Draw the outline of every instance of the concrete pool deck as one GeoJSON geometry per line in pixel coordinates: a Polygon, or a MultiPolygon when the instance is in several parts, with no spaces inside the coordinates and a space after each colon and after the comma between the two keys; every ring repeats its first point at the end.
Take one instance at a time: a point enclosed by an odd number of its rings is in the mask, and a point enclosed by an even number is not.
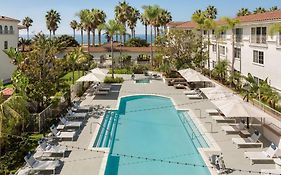
{"type": "MultiPolygon", "coordinates": [[[[237,149],[235,145],[233,144],[231,139],[239,136],[233,135],[227,135],[221,130],[221,126],[226,124],[219,124],[212,120],[204,110],[216,107],[208,100],[190,100],[183,94],[183,90],[177,89],[171,86],[167,86],[162,80],[152,80],[152,82],[148,84],[137,84],[130,80],[130,75],[121,75],[127,80],[120,86],[114,85],[110,93],[106,96],[93,96],[91,95],[85,96],[81,105],[91,105],[100,104],[111,107],[113,110],[117,106],[119,97],[138,94],[153,94],[160,95],[172,98],[177,108],[184,109],[190,109],[202,126],[206,129],[204,134],[213,136],[212,137],[219,146],[224,156],[225,163],[227,168],[232,168],[250,171],[259,171],[262,169],[270,169],[275,168],[274,164],[259,164],[251,165],[250,160],[244,158],[244,151],[253,151],[257,150],[260,151],[260,149],[245,149],[243,148],[237,149]],[[213,132],[210,131],[211,124],[213,127],[213,132]],[[201,117],[199,117],[200,111],[197,109],[201,109],[201,117]]],[[[73,149],[68,157],[61,159],[64,161],[64,165],[59,173],[67,175],[74,175],[81,174],[85,175],[89,174],[94,175],[100,175],[100,169],[107,155],[103,153],[97,153],[88,149],[89,145],[93,144],[93,134],[99,125],[96,123],[101,121],[101,119],[89,118],[89,119],[78,138],[76,142],[62,142],[63,145],[85,148],[86,149],[73,149]]],[[[234,170],[231,174],[235,175],[250,174],[234,170]]],[[[264,140],[265,144],[264,147],[267,147],[269,143],[267,140],[264,140]]],[[[140,75],[136,75],[136,78],[143,77],[140,75]]]]}

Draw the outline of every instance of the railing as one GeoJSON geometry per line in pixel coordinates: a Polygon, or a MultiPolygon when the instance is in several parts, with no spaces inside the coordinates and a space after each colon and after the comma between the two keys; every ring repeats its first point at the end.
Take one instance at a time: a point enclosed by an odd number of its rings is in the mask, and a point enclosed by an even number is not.
{"type": "Polygon", "coordinates": [[[242,42],[242,35],[236,35],[235,40],[237,42],[242,42]]]}
{"type": "Polygon", "coordinates": [[[7,31],[0,31],[0,34],[3,35],[10,35],[15,33],[14,30],[9,30],[7,31]]]}
{"type": "Polygon", "coordinates": [[[265,35],[252,35],[251,38],[251,43],[264,44],[266,44],[267,37],[266,39],[267,36],[265,35]]]}
{"type": "Polygon", "coordinates": [[[262,110],[267,113],[275,116],[275,118],[280,119],[281,119],[281,112],[278,111],[263,103],[255,99],[254,98],[252,102],[253,104],[253,105],[258,107],[262,110]]]}

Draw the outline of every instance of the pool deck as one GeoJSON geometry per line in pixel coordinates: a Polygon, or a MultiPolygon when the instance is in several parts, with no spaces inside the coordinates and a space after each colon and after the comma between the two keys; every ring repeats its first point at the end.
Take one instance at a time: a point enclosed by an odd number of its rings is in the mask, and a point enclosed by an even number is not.
{"type": "MultiPolygon", "coordinates": [[[[223,153],[226,167],[252,171],[259,171],[262,169],[271,169],[275,168],[274,164],[259,164],[251,165],[250,160],[244,158],[244,151],[253,151],[257,150],[260,151],[260,149],[245,149],[243,148],[237,149],[231,140],[234,137],[239,137],[236,135],[227,135],[222,131],[220,126],[224,125],[226,124],[219,124],[212,120],[204,110],[215,107],[209,100],[190,100],[183,94],[183,90],[177,89],[171,86],[167,86],[162,80],[154,80],[149,84],[137,84],[130,80],[130,75],[121,75],[127,80],[122,85],[114,85],[109,95],[105,96],[93,96],[91,95],[85,96],[81,105],[88,105],[101,104],[107,106],[109,105],[112,109],[115,109],[118,103],[119,97],[138,94],[151,94],[160,95],[172,98],[177,107],[181,109],[190,109],[195,116],[196,120],[200,121],[202,127],[206,129],[204,135],[211,135],[219,146],[220,147],[213,150],[211,148],[209,153],[220,151],[218,149],[223,153]],[[197,109],[201,109],[201,117],[199,117],[200,111],[197,109]],[[209,129],[213,126],[213,132],[209,129]]],[[[86,174],[95,175],[101,175],[100,169],[107,156],[107,154],[90,151],[89,146],[93,145],[93,136],[99,125],[96,123],[101,121],[101,119],[89,118],[88,122],[85,125],[76,141],[62,142],[63,145],[85,148],[86,149],[73,149],[68,157],[62,159],[64,162],[62,169],[57,173],[65,175],[75,175],[79,174],[88,175],[86,174]]],[[[250,174],[237,171],[229,173],[235,175],[250,174]]],[[[262,139],[265,142],[264,147],[268,147],[269,143],[266,139],[262,139]]],[[[136,75],[136,78],[141,77],[140,75],[136,75]]]]}

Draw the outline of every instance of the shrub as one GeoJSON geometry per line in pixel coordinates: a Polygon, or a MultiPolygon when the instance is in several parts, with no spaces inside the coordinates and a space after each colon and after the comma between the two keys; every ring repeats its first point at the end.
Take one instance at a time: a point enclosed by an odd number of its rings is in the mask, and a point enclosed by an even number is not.
{"type": "Polygon", "coordinates": [[[125,80],[121,77],[117,77],[113,78],[109,76],[107,76],[106,78],[105,76],[104,83],[123,83],[124,81],[125,80]]]}
{"type": "MultiPolygon", "coordinates": [[[[123,69],[119,68],[121,69],[114,69],[114,73],[117,74],[132,74],[132,70],[131,70],[128,68],[121,68],[123,69]]],[[[110,69],[108,74],[111,74],[112,73],[112,69],[110,69]]]]}
{"type": "Polygon", "coordinates": [[[63,43],[63,46],[66,47],[75,47],[79,46],[79,44],[75,39],[74,37],[67,35],[62,35],[56,38],[59,43],[63,43]]]}
{"type": "Polygon", "coordinates": [[[138,54],[137,61],[150,61],[150,56],[149,56],[145,54],[140,54],[139,56],[138,54]]]}
{"type": "Polygon", "coordinates": [[[133,73],[138,74],[142,74],[146,72],[147,70],[148,72],[148,66],[144,65],[134,65],[132,68],[133,73]]]}
{"type": "Polygon", "coordinates": [[[146,41],[140,38],[132,38],[128,40],[125,44],[125,46],[130,47],[148,47],[149,45],[146,41]]]}

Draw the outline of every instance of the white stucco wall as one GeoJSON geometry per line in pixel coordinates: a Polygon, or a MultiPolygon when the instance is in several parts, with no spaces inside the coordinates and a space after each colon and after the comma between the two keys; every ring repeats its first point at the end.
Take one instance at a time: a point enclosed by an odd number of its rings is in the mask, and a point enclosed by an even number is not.
{"type": "Polygon", "coordinates": [[[4,42],[7,41],[8,41],[8,48],[13,47],[13,48],[17,48],[19,32],[18,29],[18,22],[14,21],[8,21],[0,20],[0,25],[2,25],[3,31],[2,35],[1,33],[0,36],[0,79],[2,80],[6,80],[10,78],[16,67],[12,64],[11,65],[10,60],[7,56],[3,51],[4,49],[4,42]],[[12,26],[13,26],[14,33],[12,34],[4,34],[4,26],[8,26],[9,29],[11,25],[12,26]]]}
{"type": "MultiPolygon", "coordinates": [[[[276,89],[281,90],[281,45],[278,45],[279,36],[276,33],[272,38],[269,34],[269,28],[272,23],[264,22],[260,22],[258,23],[244,24],[237,27],[243,28],[243,38],[241,43],[235,45],[235,47],[241,48],[241,71],[244,76],[250,73],[254,76],[259,78],[264,79],[268,78],[270,85],[276,89]],[[267,40],[266,44],[254,44],[250,42],[251,36],[251,27],[267,27],[267,40]],[[264,52],[264,64],[262,65],[253,62],[253,50],[262,51],[264,52]]],[[[227,47],[227,52],[226,56],[221,56],[220,59],[228,59],[230,65],[231,64],[232,54],[232,46],[231,31],[227,31],[226,36],[226,40],[219,44],[227,47]]],[[[212,45],[210,48],[210,57],[211,63],[213,60],[217,61],[217,56],[212,50],[212,45]]],[[[240,71],[240,60],[235,58],[235,69],[240,71]]],[[[216,44],[215,40],[211,40],[211,44],[216,44]]],[[[211,64],[211,68],[213,69],[212,64],[211,64]]]]}

